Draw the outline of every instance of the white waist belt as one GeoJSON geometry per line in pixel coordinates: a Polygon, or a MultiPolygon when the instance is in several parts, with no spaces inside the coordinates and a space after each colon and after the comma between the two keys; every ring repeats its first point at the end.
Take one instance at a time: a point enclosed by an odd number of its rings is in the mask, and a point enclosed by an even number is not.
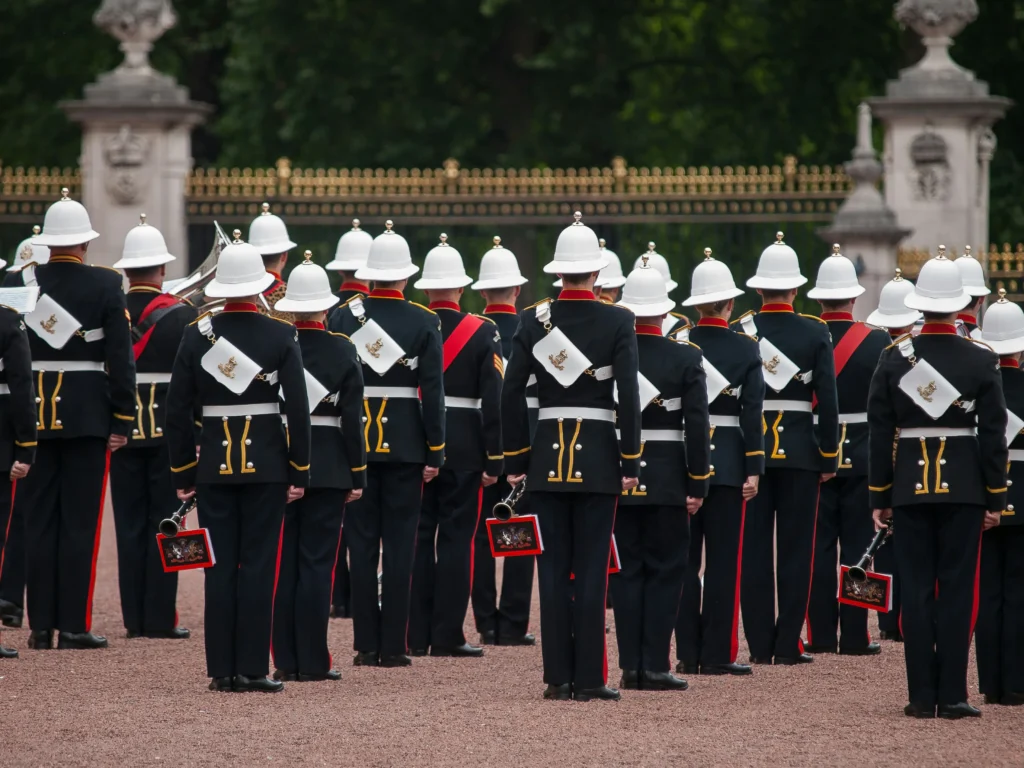
{"type": "Polygon", "coordinates": [[[171,373],[136,373],[136,384],[156,384],[169,383],[171,379],[171,373]]]}
{"type": "Polygon", "coordinates": [[[905,428],[900,430],[900,438],[932,438],[937,437],[941,438],[952,437],[972,437],[976,436],[976,428],[930,427],[920,427],[916,428],[905,428]]]}
{"type": "Polygon", "coordinates": [[[101,328],[99,329],[80,331],[82,338],[88,343],[89,343],[101,340],[105,338],[105,330],[101,328]]]}
{"type": "MultiPolygon", "coordinates": [[[[315,426],[336,428],[340,428],[341,424],[341,420],[340,417],[330,416],[310,416],[310,422],[311,426],[315,426]]],[[[288,419],[286,415],[282,415],[281,417],[283,424],[288,425],[288,419]]]]}
{"type": "Polygon", "coordinates": [[[363,391],[364,399],[375,398],[389,398],[418,399],[419,395],[417,389],[412,387],[372,386],[365,386],[363,391]]]}
{"type": "Polygon", "coordinates": [[[32,370],[42,372],[83,372],[87,371],[92,372],[105,372],[105,366],[103,362],[87,361],[67,361],[41,360],[32,362],[32,370]]]}
{"type": "Polygon", "coordinates": [[[482,405],[482,399],[478,398],[473,398],[449,396],[445,395],[445,403],[446,407],[454,408],[473,409],[480,409],[482,405]]]}
{"type": "MultiPolygon", "coordinates": [[[[867,423],[867,415],[866,411],[861,413],[849,413],[845,414],[841,413],[838,416],[838,420],[840,424],[854,424],[867,423]]],[[[816,413],[813,418],[813,421],[816,425],[820,419],[816,413]]]]}
{"type": "Polygon", "coordinates": [[[538,420],[578,420],[593,420],[609,422],[614,422],[614,411],[610,409],[579,407],[548,407],[539,409],[538,420]]]}
{"type": "Polygon", "coordinates": [[[711,414],[710,417],[710,422],[711,426],[716,428],[721,427],[740,427],[740,420],[738,416],[720,415],[711,414]]]}
{"type": "Polygon", "coordinates": [[[649,441],[654,442],[664,441],[667,442],[683,442],[685,433],[681,430],[673,430],[651,429],[649,430],[641,430],[641,444],[649,441]]]}
{"type": "Polygon", "coordinates": [[[1016,461],[1024,461],[1024,450],[1017,449],[1015,450],[1009,450],[1009,459],[1011,462],[1016,461]]]}
{"type": "Polygon", "coordinates": [[[272,415],[280,413],[280,403],[258,403],[256,404],[249,404],[218,406],[204,406],[202,412],[203,418],[222,418],[244,416],[272,415]]]}
{"type": "Polygon", "coordinates": [[[614,371],[613,366],[609,365],[600,368],[592,369],[594,378],[599,381],[603,381],[612,378],[614,375],[614,371]]]}
{"type": "Polygon", "coordinates": [[[539,409],[539,398],[535,397],[526,397],[526,403],[528,409],[539,409]]]}
{"type": "Polygon", "coordinates": [[[9,385],[3,382],[0,386],[0,395],[10,395],[10,390],[9,385]]]}
{"type": "Polygon", "coordinates": [[[763,412],[776,411],[783,411],[811,413],[812,408],[810,401],[783,400],[767,399],[763,402],[763,412]]]}

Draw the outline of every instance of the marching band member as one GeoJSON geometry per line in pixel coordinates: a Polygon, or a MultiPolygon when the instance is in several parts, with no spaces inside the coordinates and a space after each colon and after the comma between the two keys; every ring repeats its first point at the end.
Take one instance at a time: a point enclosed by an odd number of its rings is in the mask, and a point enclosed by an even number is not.
{"type": "MultiPolygon", "coordinates": [[[[647,252],[636,259],[633,266],[635,270],[642,265],[645,256],[650,265],[661,273],[665,280],[668,294],[678,288],[678,283],[671,276],[670,265],[665,257],[655,251],[656,245],[652,240],[647,246],[647,252]]],[[[691,325],[689,319],[681,313],[669,312],[665,319],[662,330],[665,337],[691,325]]]]}
{"type": "Polygon", "coordinates": [[[543,270],[561,275],[564,287],[557,300],[545,300],[526,310],[515,338],[502,393],[502,429],[509,482],[514,485],[527,480],[531,511],[538,515],[545,551],[537,557],[541,603],[542,646],[546,699],[588,701],[594,699],[619,700],[620,694],[606,685],[605,602],[611,539],[617,502],[622,491],[636,487],[641,449],[636,335],[632,314],[597,301],[592,289],[598,273],[606,264],[594,232],[583,224],[578,211],[574,223],[559,235],[553,260],[543,270]],[[535,438],[531,440],[525,392],[531,375],[536,375],[540,408],[535,438]],[[616,439],[613,382],[618,387],[620,439],[616,439]]]}
{"type": "Polygon", "coordinates": [[[612,585],[622,689],[686,690],[687,682],[672,675],[669,658],[671,638],[687,565],[689,546],[689,516],[698,511],[709,487],[709,426],[707,388],[700,348],[690,342],[678,343],[662,336],[662,323],[676,303],[668,297],[664,276],[642,256],[642,264],[628,276],[619,305],[635,313],[639,368],[640,408],[642,412],[641,453],[639,484],[622,495],[614,527],[621,568],[612,585]],[[689,437],[683,446],[684,431],[689,437]]]}
{"type": "Polygon", "coordinates": [[[127,233],[121,259],[113,266],[124,271],[129,283],[127,304],[132,323],[133,356],[136,362],[136,415],[126,447],[110,456],[110,479],[118,558],[118,579],[123,620],[128,637],[187,639],[190,630],[177,626],[176,600],[178,581],[177,572],[165,573],[155,539],[160,521],[171,516],[181,503],[177,500],[164,433],[167,395],[174,360],[185,330],[197,315],[195,308],[162,291],[166,265],[174,260],[159,229],[146,224],[144,213],[139,224],[127,233]]]}
{"type": "MultiPolygon", "coordinates": [[[[504,474],[497,483],[484,487],[482,494],[482,508],[474,541],[474,558],[472,592],[472,604],[475,623],[482,644],[499,645],[533,645],[536,637],[528,632],[535,562],[534,556],[523,556],[500,558],[503,562],[502,588],[499,602],[495,580],[496,560],[491,553],[486,524],[495,504],[508,496],[511,489],[504,474]]],[[[483,314],[496,324],[500,337],[503,368],[507,368],[507,362],[512,352],[512,341],[521,319],[515,305],[522,287],[528,280],[521,273],[515,255],[501,245],[501,237],[495,237],[493,247],[482,257],[478,280],[470,287],[480,292],[486,304],[483,314]]],[[[531,438],[537,422],[536,384],[527,387],[528,414],[531,438]]],[[[525,497],[520,500],[516,510],[519,515],[528,513],[528,501],[525,497]]]]}
{"type": "Polygon", "coordinates": [[[305,251],[305,261],[290,272],[286,296],[275,304],[275,310],[294,314],[302,357],[311,424],[311,453],[309,485],[303,497],[286,507],[277,586],[274,597],[274,617],[271,649],[276,669],[274,679],[284,681],[341,680],[326,643],[334,568],[342,556],[340,540],[345,504],[360,498],[366,479],[366,459],[361,427],[363,391],[361,365],[352,342],[340,334],[327,332],[324,324],[328,310],[340,301],[331,291],[329,279],[323,268],[311,262],[311,251],[305,251]]]}
{"type": "Polygon", "coordinates": [[[600,238],[599,243],[602,253],[609,263],[600,272],[594,287],[599,287],[598,299],[606,303],[613,304],[618,301],[620,290],[626,281],[618,255],[606,247],[606,242],[605,238],[600,238]]]}
{"type": "Polygon", "coordinates": [[[367,485],[361,499],[347,508],[345,526],[350,558],[355,665],[398,667],[412,664],[407,645],[411,580],[423,485],[434,480],[444,460],[445,430],[441,322],[433,311],[404,299],[408,278],[417,272],[406,239],[394,232],[389,219],[385,232],[374,239],[365,267],[356,271],[356,279],[374,281],[373,289],[365,299],[357,297],[332,311],[329,328],[349,335],[364,366],[363,437],[367,452],[367,485]],[[381,590],[379,602],[377,568],[383,546],[381,590]]]}
{"type": "Polygon", "coordinates": [[[1002,512],[1000,525],[982,533],[979,605],[975,640],[980,690],[986,704],[1024,705],[1024,657],[1021,652],[1024,635],[1024,529],[1018,509],[1024,514],[1024,439],[1024,376],[1020,369],[1020,361],[1024,353],[1024,314],[1019,305],[1007,301],[1004,290],[1000,288],[998,301],[986,310],[980,338],[1000,356],[1001,377],[1007,408],[1006,438],[1009,449],[1008,503],[1002,512]]]}
{"type": "Polygon", "coordinates": [[[965,253],[954,260],[962,278],[964,289],[971,297],[970,303],[958,313],[957,318],[963,330],[964,335],[976,337],[978,332],[978,319],[987,297],[991,292],[985,283],[984,271],[981,264],[971,253],[971,246],[965,246],[965,253]]]}
{"type": "Polygon", "coordinates": [[[883,353],[871,382],[868,403],[869,437],[869,490],[877,529],[893,519],[898,532],[894,541],[903,587],[902,622],[909,694],[905,715],[922,718],[946,718],[977,717],[982,713],[968,703],[966,679],[981,531],[998,524],[1006,506],[1007,416],[996,354],[983,345],[956,335],[955,315],[971,301],[955,264],[945,258],[942,245],[938,256],[923,265],[914,292],[905,298],[907,308],[924,312],[925,323],[918,337],[903,336],[883,353]]]}
{"type": "Polygon", "coordinates": [[[854,264],[840,253],[840,245],[833,245],[833,254],[820,264],[815,285],[806,295],[822,304],[821,319],[827,323],[833,346],[840,427],[837,476],[821,485],[815,532],[812,582],[806,620],[807,651],[829,653],[848,655],[873,655],[882,651],[879,643],[872,641],[868,629],[868,609],[837,603],[837,548],[841,565],[855,565],[874,535],[867,489],[867,391],[880,355],[890,343],[889,334],[854,320],[853,309],[856,299],[865,291],[858,281],[854,264]]]}
{"type": "Polygon", "coordinates": [[[34,310],[25,317],[36,380],[36,415],[40,437],[33,471],[19,487],[18,496],[26,511],[26,533],[28,602],[31,606],[29,648],[51,649],[54,630],[60,630],[59,648],[106,648],[107,639],[91,632],[91,612],[100,525],[110,454],[124,446],[136,417],[135,368],[131,349],[130,322],[120,275],[112,269],[84,264],[89,242],[100,235],[92,229],[87,210],[62,190],[62,199],[48,208],[41,233],[32,243],[51,247],[50,261],[42,266],[30,264],[5,278],[5,285],[38,286],[41,294],[34,310]]]}
{"type": "Polygon", "coordinates": [[[269,203],[264,202],[261,207],[261,214],[252,221],[249,228],[248,243],[258,250],[262,257],[266,271],[273,276],[274,280],[262,293],[262,298],[256,303],[261,311],[270,314],[278,319],[291,320],[292,318],[273,309],[277,302],[282,299],[286,291],[286,285],[282,277],[288,258],[290,249],[295,248],[296,244],[291,241],[284,221],[276,215],[271,213],[269,203]]]}
{"type": "Polygon", "coordinates": [[[755,276],[746,282],[762,296],[763,304],[759,312],[748,312],[732,323],[737,329],[759,340],[767,396],[764,402],[766,469],[756,497],[749,506],[745,521],[741,592],[742,617],[753,663],[790,665],[813,662],[813,657],[804,653],[800,636],[807,608],[814,549],[814,531],[820,483],[832,478],[836,471],[839,432],[836,387],[831,340],[825,323],[814,316],[794,314],[792,303],[806,278],[800,274],[797,253],[783,242],[781,231],[776,241],[762,252],[755,276]],[[812,400],[817,398],[818,426],[812,422],[812,400]],[[777,568],[773,567],[773,539],[776,544],[777,568]],[[778,618],[775,614],[775,590],[778,594],[778,618]]]}
{"type": "Polygon", "coordinates": [[[174,365],[167,400],[166,433],[178,499],[187,500],[198,492],[198,523],[208,530],[217,564],[205,570],[205,644],[210,690],[278,692],[284,683],[267,678],[276,564],[286,503],[301,499],[310,479],[310,419],[298,332],[291,324],[262,314],[256,303],[260,294],[274,281],[255,247],[240,240],[241,231],[235,230],[235,239],[220,255],[214,279],[205,288],[206,297],[227,299],[222,312],[203,315],[186,329],[174,365]],[[195,445],[194,411],[202,408],[201,446],[195,445]],[[289,425],[287,437],[281,422],[280,391],[289,425]]]}
{"type": "Polygon", "coordinates": [[[764,464],[764,440],[762,428],[762,411],[765,387],[757,341],[742,333],[731,331],[728,324],[736,298],[744,292],[736,287],[729,267],[711,257],[711,249],[705,249],[705,261],[694,268],[691,296],[682,303],[695,307],[700,316],[696,328],[680,330],[672,337],[681,340],[688,337],[702,349],[704,370],[708,381],[712,465],[708,494],[700,508],[690,519],[690,552],[676,626],[678,673],[712,675],[749,675],[752,667],[737,662],[738,645],[741,562],[747,503],[756,495],[764,464]],[[703,580],[700,575],[702,554],[705,558],[703,580]]]}
{"type": "Polygon", "coordinates": [[[502,468],[500,400],[503,366],[499,333],[493,320],[460,311],[459,303],[464,288],[473,281],[465,272],[461,255],[447,243],[447,235],[441,233],[440,244],[427,253],[421,278],[414,285],[427,293],[430,309],[438,314],[441,324],[446,415],[445,434],[459,436],[445,450],[445,461],[435,480],[424,489],[416,546],[408,640],[414,656],[428,653],[433,656],[482,657],[483,649],[468,643],[462,630],[471,591],[474,534],[479,520],[483,488],[495,485],[502,468]]]}

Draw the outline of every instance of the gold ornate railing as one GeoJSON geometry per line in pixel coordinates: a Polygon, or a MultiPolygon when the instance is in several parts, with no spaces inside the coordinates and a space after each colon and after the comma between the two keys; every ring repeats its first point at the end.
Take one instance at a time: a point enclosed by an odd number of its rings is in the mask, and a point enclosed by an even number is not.
{"type": "Polygon", "coordinates": [[[4,166],[0,162],[0,220],[41,222],[45,210],[51,203],[60,198],[61,187],[69,187],[72,197],[80,198],[81,182],[80,172],[77,168],[17,167],[4,166]]]}

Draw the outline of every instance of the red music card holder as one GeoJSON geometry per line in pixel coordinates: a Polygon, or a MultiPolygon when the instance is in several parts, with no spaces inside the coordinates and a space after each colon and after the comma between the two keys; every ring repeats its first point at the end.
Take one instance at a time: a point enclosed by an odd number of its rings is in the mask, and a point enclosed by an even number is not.
{"type": "MultiPolygon", "coordinates": [[[[609,561],[608,572],[607,570],[608,575],[618,573],[621,569],[621,564],[615,538],[613,533],[611,540],[609,561]]],[[[570,579],[574,579],[575,577],[574,573],[570,573],[570,579]]]]}
{"type": "Polygon", "coordinates": [[[159,532],[156,536],[164,571],[169,573],[186,570],[208,568],[214,566],[216,561],[211,541],[207,529],[199,528],[179,532],[178,536],[168,537],[159,532]]]}
{"type": "Polygon", "coordinates": [[[495,558],[538,555],[543,552],[543,543],[536,515],[524,515],[510,518],[504,521],[492,518],[486,521],[488,537],[492,554],[495,558]]]}
{"type": "Polygon", "coordinates": [[[863,581],[857,581],[850,577],[849,566],[841,566],[838,600],[841,603],[876,611],[880,613],[889,613],[892,609],[892,575],[865,571],[867,579],[863,581]]]}

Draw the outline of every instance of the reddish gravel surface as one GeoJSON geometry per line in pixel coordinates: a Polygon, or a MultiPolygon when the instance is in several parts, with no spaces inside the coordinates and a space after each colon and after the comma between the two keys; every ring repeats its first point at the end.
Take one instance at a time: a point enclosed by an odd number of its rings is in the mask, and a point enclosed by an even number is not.
{"type": "MultiPolygon", "coordinates": [[[[340,683],[291,684],[279,695],[213,693],[206,690],[202,638],[202,577],[192,573],[182,577],[179,604],[182,623],[195,633],[189,642],[126,640],[120,621],[112,522],[106,514],[95,601],[94,628],[112,640],[108,651],[27,651],[27,630],[4,631],[5,643],[21,649],[22,659],[0,662],[0,766],[79,765],[250,765],[271,762],[304,765],[408,766],[572,765],[873,766],[898,765],[1024,765],[1024,708],[985,707],[981,721],[916,721],[904,717],[905,689],[902,647],[886,642],[883,655],[872,659],[818,656],[813,665],[789,668],[757,667],[751,679],[690,678],[691,690],[682,693],[626,692],[621,703],[563,703],[542,701],[540,648],[490,648],[480,660],[418,659],[406,670],[351,667],[351,621],[332,620],[329,641],[344,677],[340,683]]],[[[609,635],[610,669],[617,670],[613,637],[609,635]]],[[[971,689],[976,690],[976,673],[972,664],[971,689]]]]}

